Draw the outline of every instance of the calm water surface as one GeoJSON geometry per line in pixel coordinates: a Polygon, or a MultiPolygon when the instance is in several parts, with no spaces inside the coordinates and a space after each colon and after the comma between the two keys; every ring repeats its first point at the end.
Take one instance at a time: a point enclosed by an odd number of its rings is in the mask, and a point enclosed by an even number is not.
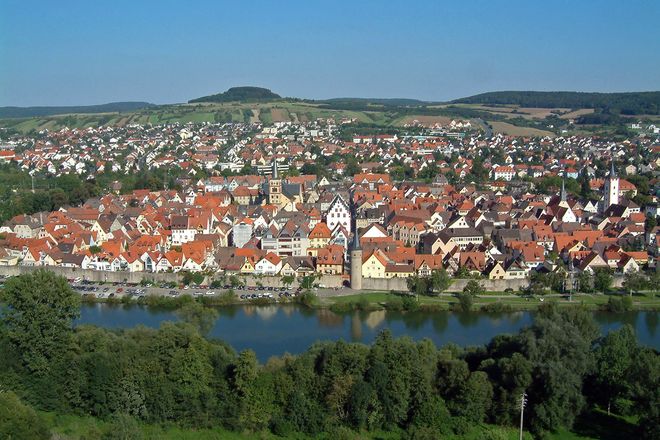
{"type": "MultiPolygon", "coordinates": [[[[529,312],[518,312],[494,315],[475,312],[469,314],[445,312],[392,312],[382,311],[336,314],[326,309],[309,309],[295,305],[282,305],[260,306],[244,305],[219,308],[220,315],[209,335],[226,341],[239,351],[249,348],[255,351],[262,362],[275,355],[304,352],[315,341],[343,339],[347,341],[371,343],[382,329],[390,329],[395,336],[409,336],[415,340],[429,338],[438,346],[451,342],[462,346],[485,344],[495,335],[506,333],[515,333],[532,323],[533,315],[529,312]]],[[[178,320],[175,312],[137,306],[97,304],[85,304],[82,308],[78,324],[92,324],[109,328],[126,328],[142,325],[157,328],[162,322],[178,320]]],[[[660,336],[658,332],[659,312],[631,312],[620,314],[594,312],[594,316],[604,333],[628,323],[633,326],[641,343],[660,350],[660,336]]]]}

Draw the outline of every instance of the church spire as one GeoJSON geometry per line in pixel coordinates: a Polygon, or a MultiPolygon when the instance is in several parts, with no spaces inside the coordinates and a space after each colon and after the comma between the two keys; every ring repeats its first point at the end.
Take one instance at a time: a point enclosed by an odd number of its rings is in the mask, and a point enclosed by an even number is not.
{"type": "Polygon", "coordinates": [[[278,179],[278,169],[277,162],[273,157],[272,164],[272,179],[278,179]]]}
{"type": "Polygon", "coordinates": [[[560,201],[562,202],[566,202],[567,200],[567,196],[565,188],[565,175],[562,179],[562,183],[560,197],[560,201]]]}
{"type": "Polygon", "coordinates": [[[361,250],[360,245],[359,239],[359,235],[356,226],[354,233],[353,241],[352,246],[352,250],[361,250]]]}
{"type": "Polygon", "coordinates": [[[610,178],[614,178],[617,177],[616,172],[614,165],[614,159],[612,159],[611,164],[611,168],[609,176],[610,178]]]}

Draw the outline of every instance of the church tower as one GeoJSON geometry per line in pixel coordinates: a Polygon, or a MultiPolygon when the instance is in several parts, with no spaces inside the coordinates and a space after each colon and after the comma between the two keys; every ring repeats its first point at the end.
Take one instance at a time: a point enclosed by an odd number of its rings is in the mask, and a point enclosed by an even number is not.
{"type": "Polygon", "coordinates": [[[271,177],[269,181],[269,204],[271,204],[280,207],[282,200],[282,182],[278,174],[278,170],[277,163],[273,158],[272,167],[272,173],[271,177]]]}
{"type": "Polygon", "coordinates": [[[560,201],[558,205],[558,206],[562,207],[569,208],[569,205],[567,201],[567,193],[565,189],[565,178],[562,178],[562,183],[560,195],[560,201]]]}
{"type": "Polygon", "coordinates": [[[611,205],[619,203],[619,178],[616,173],[614,166],[614,162],[612,160],[611,169],[609,175],[605,181],[604,186],[604,190],[603,211],[607,210],[611,205]]]}

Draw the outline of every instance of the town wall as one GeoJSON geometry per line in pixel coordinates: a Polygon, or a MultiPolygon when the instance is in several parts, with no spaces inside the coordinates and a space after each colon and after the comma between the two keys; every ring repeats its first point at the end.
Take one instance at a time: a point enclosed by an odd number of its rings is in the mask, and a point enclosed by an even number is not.
{"type": "MultiPolygon", "coordinates": [[[[118,282],[139,283],[144,279],[152,280],[156,282],[181,282],[181,273],[112,272],[108,271],[98,271],[86,269],[58,267],[47,267],[45,268],[69,279],[80,277],[86,280],[97,282],[118,282]]],[[[362,278],[362,290],[395,291],[408,291],[406,278],[362,278]]],[[[507,289],[511,289],[515,292],[527,286],[529,282],[525,279],[503,280],[492,280],[482,279],[478,281],[484,286],[486,291],[503,292],[507,289]]],[[[238,275],[240,279],[248,286],[262,285],[266,287],[282,287],[281,277],[277,276],[238,275]]],[[[314,282],[325,288],[341,288],[348,277],[341,275],[324,275],[314,282]]],[[[28,273],[43,267],[31,266],[0,266],[0,275],[13,276],[28,273]]],[[[468,282],[468,279],[454,279],[446,292],[460,292],[468,282]]],[[[621,287],[623,280],[622,276],[614,276],[613,287],[621,287]]],[[[298,287],[298,282],[294,281],[291,287],[298,287]]],[[[209,284],[211,280],[207,278],[204,284],[209,284]]]]}

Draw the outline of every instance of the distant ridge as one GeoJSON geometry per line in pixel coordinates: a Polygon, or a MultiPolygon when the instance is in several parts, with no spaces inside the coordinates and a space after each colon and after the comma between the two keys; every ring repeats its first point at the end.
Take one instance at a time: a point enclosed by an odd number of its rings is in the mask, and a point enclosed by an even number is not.
{"type": "Polygon", "coordinates": [[[655,115],[660,114],[660,91],[644,92],[603,93],[581,92],[567,92],[563,91],[555,92],[521,91],[501,91],[484,93],[451,101],[453,103],[501,105],[518,105],[522,107],[559,108],[592,108],[614,114],[625,114],[629,115],[644,114],[655,115]]]}
{"type": "Polygon", "coordinates": [[[214,102],[230,102],[234,101],[249,102],[269,101],[283,99],[280,95],[274,93],[269,89],[259,87],[247,86],[241,87],[233,87],[222,93],[202,97],[190,100],[189,103],[214,102]]]}
{"type": "Polygon", "coordinates": [[[155,104],[144,102],[114,102],[105,104],[84,106],[44,106],[22,107],[10,106],[0,107],[0,118],[19,118],[38,117],[72,113],[95,113],[118,112],[126,112],[138,110],[155,106],[155,104]]]}
{"type": "Polygon", "coordinates": [[[388,106],[416,106],[429,104],[431,102],[416,99],[404,98],[333,98],[320,101],[333,104],[346,103],[356,103],[363,104],[367,103],[378,104],[388,106]]]}

